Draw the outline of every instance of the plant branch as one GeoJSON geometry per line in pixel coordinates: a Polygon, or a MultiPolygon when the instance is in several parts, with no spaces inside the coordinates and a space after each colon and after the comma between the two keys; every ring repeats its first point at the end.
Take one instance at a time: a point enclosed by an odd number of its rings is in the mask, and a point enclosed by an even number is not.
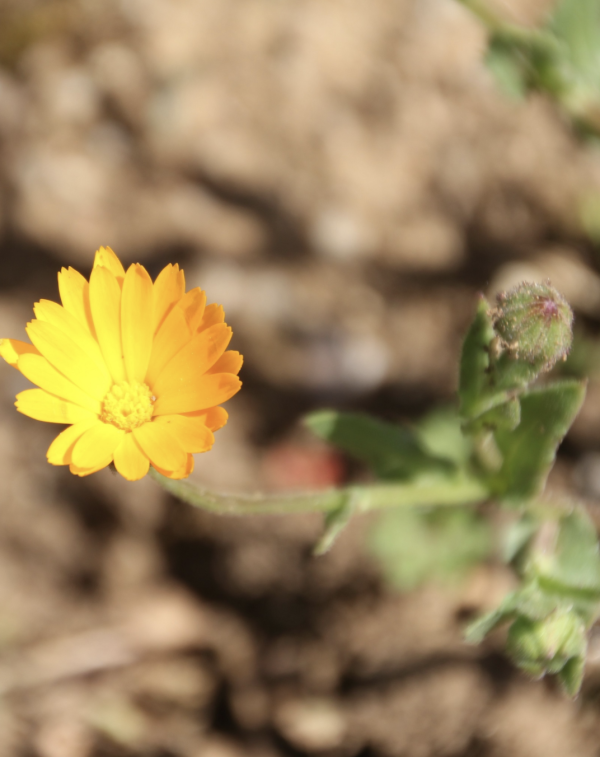
{"type": "Polygon", "coordinates": [[[267,495],[263,494],[222,494],[194,485],[187,481],[168,479],[151,468],[150,476],[168,492],[182,501],[209,512],[226,515],[284,514],[304,512],[330,513],[344,507],[351,497],[354,511],[359,512],[396,507],[458,506],[478,503],[488,498],[487,489],[474,478],[459,474],[450,479],[389,484],[353,485],[346,488],[304,493],[267,495]]]}

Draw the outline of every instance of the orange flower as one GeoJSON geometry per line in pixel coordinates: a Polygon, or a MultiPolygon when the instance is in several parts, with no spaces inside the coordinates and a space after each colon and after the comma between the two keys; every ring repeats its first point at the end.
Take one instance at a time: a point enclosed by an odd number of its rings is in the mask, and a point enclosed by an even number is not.
{"type": "Polygon", "coordinates": [[[22,391],[17,397],[16,408],[22,413],[41,421],[70,424],[52,443],[46,455],[52,465],[69,465],[72,473],[83,477],[114,463],[116,468],[128,481],[138,480],[148,472],[150,463],[162,474],[175,479],[187,477],[193,469],[193,454],[210,450],[214,441],[213,432],[225,425],[229,414],[219,406],[240,390],[241,383],[237,375],[243,362],[240,353],[226,350],[233,332],[225,323],[222,306],[206,304],[206,294],[197,287],[185,293],[184,274],[176,264],[165,267],[154,283],[143,266],[133,263],[126,272],[112,249],[103,247],[97,251],[89,282],[73,268],[62,269],[58,276],[61,305],[44,299],[34,306],[35,319],[25,328],[32,344],[10,339],[0,339],[0,355],[39,388],[22,391]]]}

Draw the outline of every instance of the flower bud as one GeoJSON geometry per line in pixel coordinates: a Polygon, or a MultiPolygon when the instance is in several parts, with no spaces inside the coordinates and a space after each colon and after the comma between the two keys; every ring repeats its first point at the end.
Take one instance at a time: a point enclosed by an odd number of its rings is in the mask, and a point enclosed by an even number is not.
{"type": "Polygon", "coordinates": [[[573,314],[569,305],[559,292],[548,284],[536,283],[522,283],[511,290],[498,295],[498,307],[494,315],[494,329],[504,343],[505,349],[517,359],[522,359],[534,365],[539,366],[539,370],[547,371],[560,359],[565,359],[571,346],[573,314]]]}
{"type": "Polygon", "coordinates": [[[507,643],[507,651],[519,666],[533,675],[540,676],[546,673],[558,673],[570,659],[585,656],[586,634],[584,622],[573,610],[557,609],[544,620],[532,620],[522,616],[517,618],[509,629],[507,643]]]}

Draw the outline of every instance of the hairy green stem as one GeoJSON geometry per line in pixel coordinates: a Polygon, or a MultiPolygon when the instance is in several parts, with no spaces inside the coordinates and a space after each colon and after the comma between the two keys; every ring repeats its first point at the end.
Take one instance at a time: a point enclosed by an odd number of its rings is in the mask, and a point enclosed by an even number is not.
{"type": "Polygon", "coordinates": [[[222,494],[192,484],[188,481],[170,480],[151,468],[150,474],[153,479],[172,495],[184,502],[213,513],[227,515],[283,514],[305,512],[329,513],[340,510],[351,500],[355,513],[379,509],[398,507],[458,506],[478,503],[486,499],[489,493],[479,481],[458,473],[454,479],[441,481],[423,481],[389,484],[354,485],[339,489],[292,494],[222,494]]]}

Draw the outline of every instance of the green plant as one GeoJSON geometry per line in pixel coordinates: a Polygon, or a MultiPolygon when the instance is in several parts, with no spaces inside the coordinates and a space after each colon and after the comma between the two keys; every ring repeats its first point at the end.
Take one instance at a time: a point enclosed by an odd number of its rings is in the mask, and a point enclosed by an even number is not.
{"type": "Polygon", "coordinates": [[[144,268],[133,263],[126,272],[113,250],[100,248],[89,283],[71,268],[58,276],[63,305],[43,300],[35,306],[36,318],[26,327],[32,343],[11,339],[0,339],[0,356],[39,387],[18,393],[16,409],[39,421],[69,423],[48,449],[49,463],[68,466],[73,474],[86,477],[111,464],[128,481],[137,481],[148,473],[165,489],[186,502],[217,513],[241,515],[310,511],[323,513],[325,526],[315,554],[327,552],[353,516],[376,508],[389,510],[369,539],[390,580],[405,588],[436,575],[456,575],[487,555],[491,541],[487,523],[472,506],[492,502],[521,514],[511,538],[510,555],[522,584],[497,610],[474,624],[467,635],[479,641],[500,622],[510,622],[507,649],[517,664],[533,674],[555,673],[570,694],[578,692],[583,672],[587,632],[600,613],[600,562],[595,531],[581,507],[540,501],[558,447],[583,403],[587,382],[578,379],[540,380],[559,361],[565,360],[572,343],[572,311],[565,299],[548,284],[523,284],[499,296],[495,309],[481,296],[462,349],[457,411],[435,411],[411,428],[359,415],[327,410],[310,415],[305,422],[314,433],[368,465],[377,482],[284,496],[229,496],[200,489],[183,480],[193,470],[193,452],[208,452],[228,415],[220,405],[240,389],[241,355],[227,349],[231,335],[220,306],[205,304],[205,294],[196,288],[185,294],[183,271],[168,265],[154,283],[144,268]]]}
{"type": "Polygon", "coordinates": [[[487,524],[474,506],[487,501],[515,512],[515,521],[507,537],[506,559],[513,564],[521,585],[494,612],[474,622],[467,631],[468,640],[479,643],[498,624],[509,623],[507,651],[519,667],[534,675],[556,674],[568,694],[575,695],[581,686],[588,631],[600,612],[600,560],[595,530],[583,508],[574,502],[552,502],[541,499],[559,445],[582,405],[587,382],[573,379],[544,380],[555,363],[565,359],[572,342],[572,310],[559,293],[548,284],[523,284],[499,296],[495,309],[482,296],[464,342],[460,366],[458,411],[436,411],[412,427],[391,424],[358,414],[324,410],[310,415],[305,422],[315,434],[367,465],[379,482],[314,493],[268,497],[223,496],[194,488],[188,483],[151,475],[176,496],[202,508],[227,514],[280,513],[309,510],[325,513],[324,535],[315,549],[319,555],[329,549],[353,515],[380,507],[386,510],[370,538],[370,545],[391,581],[406,589],[431,576],[456,575],[489,554],[491,539],[487,524]]]}
{"type": "Polygon", "coordinates": [[[485,0],[458,0],[482,20],[489,32],[489,43],[486,59],[487,64],[502,89],[511,96],[520,97],[531,91],[539,91],[554,100],[583,132],[598,137],[600,132],[600,6],[596,0],[561,0],[540,28],[531,29],[506,22],[490,9],[485,0]]]}

